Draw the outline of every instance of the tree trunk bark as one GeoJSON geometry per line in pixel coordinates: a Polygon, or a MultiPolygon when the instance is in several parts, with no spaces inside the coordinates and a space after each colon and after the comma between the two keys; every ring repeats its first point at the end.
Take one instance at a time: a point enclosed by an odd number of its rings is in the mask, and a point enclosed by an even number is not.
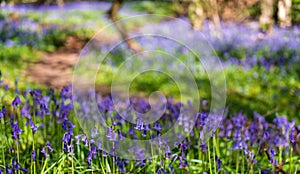
{"type": "Polygon", "coordinates": [[[291,18],[290,13],[292,2],[292,0],[278,0],[278,14],[279,26],[284,28],[286,27],[290,27],[291,25],[291,18]]]}
{"type": "Polygon", "coordinates": [[[211,14],[213,22],[217,29],[220,29],[220,23],[219,10],[218,5],[216,0],[211,0],[209,1],[210,5],[211,14]]]}
{"type": "Polygon", "coordinates": [[[213,23],[213,27],[211,24],[210,27],[211,33],[217,37],[220,38],[222,37],[222,33],[220,21],[219,11],[218,4],[216,0],[210,0],[208,1],[209,5],[208,3],[208,8],[210,12],[209,11],[209,15],[213,23]]]}
{"type": "Polygon", "coordinates": [[[129,48],[130,49],[134,52],[137,53],[142,51],[143,50],[139,44],[140,43],[135,42],[134,40],[130,39],[128,33],[124,24],[120,21],[118,21],[118,12],[121,7],[122,3],[123,5],[124,0],[115,0],[112,5],[109,11],[107,12],[111,20],[113,21],[116,28],[120,34],[122,38],[127,44],[129,48]]]}
{"type": "Polygon", "coordinates": [[[263,30],[269,31],[271,30],[274,23],[273,16],[273,12],[274,0],[262,0],[261,3],[261,14],[259,19],[260,27],[263,30]]]}
{"type": "Polygon", "coordinates": [[[203,28],[203,23],[206,16],[205,15],[203,7],[203,3],[199,0],[191,0],[188,9],[188,14],[190,22],[194,30],[199,30],[203,28]]]}

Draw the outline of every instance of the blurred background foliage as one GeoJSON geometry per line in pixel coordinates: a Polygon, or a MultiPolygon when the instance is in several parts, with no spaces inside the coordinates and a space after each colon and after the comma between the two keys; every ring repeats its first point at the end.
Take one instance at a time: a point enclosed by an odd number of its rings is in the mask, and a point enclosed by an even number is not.
{"type": "MultiPolygon", "coordinates": [[[[23,1],[19,0],[12,1],[6,0],[1,3],[4,8],[0,10],[0,50],[1,70],[4,75],[5,83],[13,85],[17,77],[20,81],[19,86],[20,90],[36,87],[49,87],[45,85],[26,81],[26,68],[31,64],[40,60],[41,54],[55,52],[65,47],[69,38],[76,38],[75,42],[81,42],[85,43],[94,35],[96,31],[110,22],[107,17],[107,11],[113,1],[104,1],[109,3],[98,6],[80,9],[80,5],[69,9],[67,4],[75,1],[23,1]],[[13,10],[4,7],[12,5],[19,6],[25,5],[30,6],[29,10],[23,11],[22,8],[13,10]],[[51,11],[51,7],[56,8],[55,14],[51,11]],[[55,5],[63,6],[64,2],[66,6],[60,8],[55,5]],[[43,9],[46,3],[47,8],[43,9]]],[[[226,67],[225,72],[227,79],[228,95],[227,102],[230,113],[243,112],[250,116],[256,111],[271,119],[278,113],[293,118],[300,115],[300,81],[299,76],[300,72],[299,59],[300,51],[299,47],[292,48],[284,43],[277,49],[272,48],[272,41],[262,46],[258,44],[248,47],[235,40],[240,37],[227,40],[227,35],[217,41],[222,43],[214,45],[218,56],[225,62],[239,62],[226,67]],[[246,66],[240,62],[247,62],[250,57],[255,57],[256,63],[246,66]]],[[[204,5],[203,22],[210,20],[217,26],[215,14],[211,11],[216,11],[222,27],[226,29],[227,24],[234,23],[238,26],[245,26],[259,20],[262,14],[261,1],[255,0],[240,1],[236,0],[216,0],[217,10],[212,6],[208,7],[204,5]]],[[[140,2],[134,1],[125,1],[123,5],[126,12],[118,14],[119,18],[125,18],[132,15],[146,13],[155,14],[194,19],[193,15],[188,11],[191,1],[144,1],[140,2]]],[[[176,97],[178,90],[173,83],[168,83],[168,78],[162,75],[157,79],[145,74],[134,80],[131,91],[144,91],[146,96],[155,90],[161,89],[169,96],[176,97]]],[[[295,43],[299,43],[300,5],[300,0],[292,0],[291,11],[290,10],[292,26],[289,28],[296,33],[294,39],[298,39],[295,43]]],[[[197,77],[200,95],[205,99],[210,100],[209,82],[207,77],[197,77]]],[[[111,82],[114,72],[108,65],[104,71],[98,74],[97,85],[107,85],[111,82]]],[[[263,37],[276,37],[276,31],[278,39],[290,41],[294,35],[286,39],[284,35],[280,35],[281,29],[275,26],[275,34],[267,36],[265,32],[257,29],[257,34],[263,37]]],[[[131,31],[145,25],[148,21],[136,21],[136,23],[126,24],[126,28],[131,31]]],[[[279,24],[277,3],[273,2],[274,8],[272,15],[275,24],[279,24]]],[[[122,57],[122,53],[115,53],[116,57],[122,57]]],[[[118,33],[107,33],[112,36],[118,33]]],[[[239,34],[247,35],[247,31],[239,34]]],[[[204,26],[204,30],[211,27],[204,26]]],[[[245,29],[236,29],[241,32],[245,29]]],[[[99,1],[86,2],[94,3],[99,1]]],[[[206,1],[212,3],[214,1],[206,1]]]]}

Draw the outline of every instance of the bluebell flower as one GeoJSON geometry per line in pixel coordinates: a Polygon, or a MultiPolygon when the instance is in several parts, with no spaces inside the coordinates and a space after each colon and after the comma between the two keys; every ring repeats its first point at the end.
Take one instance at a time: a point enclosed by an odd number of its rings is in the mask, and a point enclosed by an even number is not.
{"type": "Polygon", "coordinates": [[[47,145],[43,147],[41,151],[41,153],[43,153],[46,158],[49,158],[49,154],[47,152],[47,148],[50,152],[54,152],[52,151],[54,150],[49,142],[46,144],[47,145]]]}
{"type": "Polygon", "coordinates": [[[96,156],[95,156],[97,152],[97,150],[96,146],[92,145],[89,152],[87,159],[88,164],[89,168],[91,167],[91,163],[93,158],[96,158],[96,156]]]}
{"type": "Polygon", "coordinates": [[[77,146],[78,145],[80,144],[80,141],[82,134],[79,134],[75,136],[77,146]]]}
{"type": "Polygon", "coordinates": [[[4,91],[8,91],[9,87],[9,85],[7,83],[4,87],[4,91]]]}
{"type": "Polygon", "coordinates": [[[73,153],[72,152],[71,150],[73,150],[69,148],[71,148],[72,137],[73,133],[69,132],[66,132],[63,137],[62,139],[63,145],[63,150],[69,153],[73,153]]]}
{"type": "Polygon", "coordinates": [[[292,145],[295,146],[296,145],[295,134],[296,130],[295,127],[293,127],[290,133],[289,138],[292,145]]]}
{"type": "Polygon", "coordinates": [[[84,144],[84,146],[88,146],[88,142],[89,143],[86,135],[84,134],[81,139],[81,140],[84,144]]]}
{"type": "Polygon", "coordinates": [[[24,169],[26,168],[21,168],[19,163],[13,158],[12,161],[12,170],[16,171],[20,170],[18,171],[23,171],[24,173],[28,173],[28,170],[24,169]]]}
{"type": "Polygon", "coordinates": [[[237,141],[233,143],[232,148],[234,150],[242,150],[247,149],[248,146],[247,145],[244,141],[237,141]]]}
{"type": "Polygon", "coordinates": [[[23,103],[21,101],[18,95],[17,97],[14,97],[16,98],[12,101],[12,105],[15,109],[16,108],[21,104],[23,103]]]}
{"type": "Polygon", "coordinates": [[[12,138],[15,140],[19,140],[19,136],[23,131],[19,128],[18,121],[14,121],[16,122],[11,122],[12,130],[12,138]]]}
{"type": "Polygon", "coordinates": [[[167,174],[166,170],[162,168],[159,168],[156,173],[159,174],[167,174]]]}
{"type": "Polygon", "coordinates": [[[137,163],[136,161],[135,166],[142,167],[144,167],[146,164],[146,159],[142,160],[137,160],[137,163]]]}
{"type": "Polygon", "coordinates": [[[217,167],[216,165],[218,171],[219,170],[221,169],[222,162],[217,155],[216,157],[215,155],[215,160],[217,163],[217,167]]]}
{"type": "Polygon", "coordinates": [[[117,160],[117,165],[121,173],[125,173],[126,171],[126,169],[123,161],[121,160],[117,160]]]}
{"type": "Polygon", "coordinates": [[[203,127],[206,123],[207,117],[208,119],[209,114],[205,112],[201,112],[203,113],[200,113],[198,118],[199,120],[198,126],[203,127]]]}
{"type": "Polygon", "coordinates": [[[107,157],[108,155],[106,151],[102,151],[102,155],[103,157],[107,157]]]}
{"type": "Polygon", "coordinates": [[[8,167],[8,166],[7,164],[5,168],[6,174],[14,174],[13,171],[13,169],[8,167]]]}
{"type": "Polygon", "coordinates": [[[36,154],[35,150],[32,150],[32,151],[31,155],[33,160],[36,161],[36,154]]]}
{"type": "Polygon", "coordinates": [[[62,128],[67,131],[72,132],[72,131],[75,127],[75,125],[69,120],[64,120],[62,124],[62,128]]]}
{"type": "Polygon", "coordinates": [[[268,149],[270,156],[270,163],[276,166],[278,165],[278,163],[276,159],[275,158],[276,152],[274,148],[269,148],[269,151],[268,149]]]}
{"type": "Polygon", "coordinates": [[[26,124],[27,127],[29,123],[31,129],[32,129],[33,134],[35,134],[35,132],[36,132],[38,128],[31,119],[29,119],[26,124]]]}
{"type": "Polygon", "coordinates": [[[23,116],[29,119],[31,119],[30,110],[30,108],[26,103],[21,110],[20,112],[21,116],[23,116]]]}
{"type": "Polygon", "coordinates": [[[1,109],[0,111],[0,119],[4,118],[4,115],[1,109]]]}
{"type": "Polygon", "coordinates": [[[7,111],[5,106],[2,106],[2,110],[1,110],[4,116],[6,115],[7,111]]]}
{"type": "Polygon", "coordinates": [[[159,122],[155,122],[154,127],[153,127],[156,131],[160,132],[162,130],[162,126],[161,125],[159,122]]]}
{"type": "Polygon", "coordinates": [[[206,152],[208,149],[208,148],[205,142],[202,142],[200,146],[202,152],[206,152]]]}
{"type": "Polygon", "coordinates": [[[257,160],[255,160],[255,156],[254,153],[253,154],[250,150],[246,149],[245,148],[244,153],[247,157],[250,162],[254,164],[258,163],[257,162],[257,160]]]}
{"type": "Polygon", "coordinates": [[[141,119],[137,119],[137,122],[135,128],[136,129],[140,131],[144,130],[144,123],[141,119]]]}
{"type": "Polygon", "coordinates": [[[187,166],[188,166],[188,162],[186,158],[181,156],[179,158],[180,160],[179,164],[179,168],[183,168],[187,166]]]}

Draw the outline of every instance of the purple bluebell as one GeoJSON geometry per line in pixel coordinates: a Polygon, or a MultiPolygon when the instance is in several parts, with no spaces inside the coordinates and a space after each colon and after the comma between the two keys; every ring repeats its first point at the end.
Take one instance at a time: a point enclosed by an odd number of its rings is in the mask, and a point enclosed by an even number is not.
{"type": "Polygon", "coordinates": [[[167,174],[166,170],[162,168],[159,168],[156,173],[157,174],[167,174]]]}
{"type": "Polygon", "coordinates": [[[86,135],[84,134],[81,139],[81,140],[84,144],[84,146],[88,146],[89,141],[88,140],[86,135]]]}
{"type": "Polygon", "coordinates": [[[102,151],[102,155],[103,157],[107,157],[108,155],[109,154],[105,151],[102,151]]]}
{"type": "Polygon", "coordinates": [[[208,149],[208,148],[205,142],[202,142],[200,146],[202,152],[206,152],[208,149]]]}
{"type": "Polygon", "coordinates": [[[17,170],[24,172],[24,173],[28,173],[28,170],[24,169],[26,168],[21,168],[19,163],[13,158],[12,163],[12,169],[15,171],[19,171],[17,170]]]}
{"type": "Polygon", "coordinates": [[[80,144],[80,142],[82,134],[79,134],[75,136],[77,146],[78,145],[80,144]]]}
{"type": "Polygon", "coordinates": [[[25,117],[29,119],[31,119],[30,108],[26,103],[21,110],[20,112],[21,116],[25,117]]]}
{"type": "Polygon", "coordinates": [[[257,162],[257,160],[255,158],[255,154],[250,151],[251,150],[246,149],[245,148],[244,153],[247,157],[250,162],[254,164],[258,163],[257,162]]]}
{"type": "Polygon", "coordinates": [[[5,168],[6,174],[14,174],[13,169],[14,168],[9,168],[7,164],[5,168]]]}
{"type": "Polygon", "coordinates": [[[46,144],[47,145],[43,147],[41,151],[41,153],[43,153],[45,157],[45,158],[49,158],[49,154],[47,152],[47,148],[50,152],[54,152],[52,151],[54,150],[49,142],[46,144]]]}
{"type": "Polygon", "coordinates": [[[7,84],[5,85],[4,86],[4,91],[8,91],[9,87],[9,85],[7,84]]]}
{"type": "Polygon", "coordinates": [[[235,141],[234,143],[233,141],[232,149],[235,150],[242,150],[247,149],[248,145],[243,141],[235,141]]]}
{"type": "Polygon", "coordinates": [[[144,167],[146,164],[147,160],[145,159],[143,160],[138,160],[135,164],[135,166],[142,167],[144,167]]]}
{"type": "Polygon", "coordinates": [[[295,147],[296,145],[295,135],[296,131],[295,127],[293,127],[290,133],[289,138],[290,141],[293,146],[295,147]]]}
{"type": "Polygon", "coordinates": [[[15,109],[16,108],[21,104],[23,103],[21,101],[18,95],[17,97],[14,97],[16,98],[12,101],[12,105],[15,109]]]}
{"type": "Polygon", "coordinates": [[[50,143],[48,142],[46,145],[46,146],[49,150],[51,152],[55,151],[54,150],[50,143]]]}
{"type": "Polygon", "coordinates": [[[0,119],[4,118],[4,115],[1,109],[0,111],[0,119]]]}
{"type": "Polygon", "coordinates": [[[270,163],[276,166],[278,165],[278,163],[276,159],[275,158],[276,153],[275,149],[271,147],[270,149],[269,147],[268,153],[269,151],[270,159],[270,163]]]}
{"type": "Polygon", "coordinates": [[[41,90],[37,89],[33,89],[35,90],[32,90],[29,92],[32,97],[34,100],[34,105],[38,105],[40,102],[40,98],[42,94],[41,95],[41,90]]]}
{"type": "Polygon", "coordinates": [[[125,173],[126,171],[125,165],[123,161],[121,160],[117,160],[117,165],[121,173],[125,173]]]}
{"type": "Polygon", "coordinates": [[[162,127],[160,123],[159,122],[155,122],[154,125],[154,127],[153,127],[156,131],[160,132],[162,129],[162,127]]]}
{"type": "Polygon", "coordinates": [[[2,110],[1,110],[4,116],[6,115],[7,111],[5,106],[2,106],[2,110]]]}
{"type": "Polygon", "coordinates": [[[217,164],[216,168],[217,166],[217,170],[220,170],[221,168],[222,163],[221,159],[217,156],[215,156],[215,160],[217,164]]]}
{"type": "Polygon", "coordinates": [[[199,122],[198,120],[198,126],[203,127],[205,124],[208,117],[208,113],[204,112],[203,112],[199,114],[198,113],[198,118],[199,122]]]}
{"type": "Polygon", "coordinates": [[[23,131],[19,128],[18,121],[13,122],[12,120],[11,124],[12,128],[12,138],[15,140],[19,140],[19,136],[23,131]]]}
{"type": "Polygon", "coordinates": [[[144,123],[141,119],[137,119],[135,129],[139,130],[140,131],[144,130],[144,123]]]}
{"type": "Polygon", "coordinates": [[[88,164],[89,168],[91,167],[92,159],[95,158],[96,158],[97,148],[96,146],[92,145],[89,152],[87,159],[88,164]]]}
{"type": "Polygon", "coordinates": [[[75,127],[75,125],[69,120],[64,120],[64,122],[62,124],[62,128],[67,131],[72,132],[75,127]]]}
{"type": "Polygon", "coordinates": [[[35,150],[32,150],[32,151],[31,155],[33,160],[36,161],[36,154],[35,150]]]}
{"type": "Polygon", "coordinates": [[[116,141],[117,139],[117,134],[113,129],[112,127],[108,127],[107,130],[107,132],[106,137],[111,141],[116,141]]]}
{"type": "Polygon", "coordinates": [[[66,132],[63,137],[62,139],[63,145],[63,150],[69,153],[72,153],[71,148],[72,139],[73,133],[69,132],[66,132]]]}
{"type": "Polygon", "coordinates": [[[38,128],[31,119],[29,119],[26,124],[27,126],[30,125],[30,127],[32,130],[33,134],[35,134],[35,132],[36,132],[38,128]]]}
{"type": "Polygon", "coordinates": [[[183,155],[179,157],[179,161],[180,159],[179,164],[179,168],[183,168],[187,166],[188,166],[188,162],[186,158],[184,157],[184,153],[183,155]]]}

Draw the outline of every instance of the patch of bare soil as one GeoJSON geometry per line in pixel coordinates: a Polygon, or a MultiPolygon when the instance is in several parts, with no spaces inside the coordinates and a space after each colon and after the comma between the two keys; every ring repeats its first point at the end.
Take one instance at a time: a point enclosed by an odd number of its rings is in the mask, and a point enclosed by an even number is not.
{"type": "MultiPolygon", "coordinates": [[[[52,53],[46,53],[41,57],[39,62],[30,64],[27,70],[27,75],[29,80],[36,83],[59,90],[64,86],[68,85],[72,83],[73,75],[73,69],[77,61],[79,53],[84,46],[87,42],[87,40],[80,40],[74,37],[69,37],[66,41],[65,46],[56,51],[52,53]]],[[[97,47],[100,45],[112,43],[114,41],[119,38],[117,36],[115,37],[102,36],[96,39],[97,43],[97,47]]],[[[97,87],[96,89],[104,93],[108,93],[108,87],[97,87]]]]}
{"type": "Polygon", "coordinates": [[[75,65],[77,57],[77,53],[58,53],[54,52],[56,53],[48,53],[46,54],[42,57],[40,62],[33,64],[29,65],[28,70],[28,72],[29,80],[37,83],[57,89],[59,89],[71,83],[72,81],[72,67],[75,65]]]}

